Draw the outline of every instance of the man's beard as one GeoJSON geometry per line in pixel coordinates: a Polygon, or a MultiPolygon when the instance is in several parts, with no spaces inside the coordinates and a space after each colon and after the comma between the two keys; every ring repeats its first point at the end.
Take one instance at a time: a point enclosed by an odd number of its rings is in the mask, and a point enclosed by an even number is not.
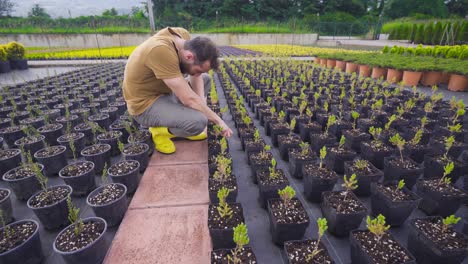
{"type": "Polygon", "coordinates": [[[182,74],[189,74],[190,64],[182,62],[179,63],[180,70],[182,74]]]}

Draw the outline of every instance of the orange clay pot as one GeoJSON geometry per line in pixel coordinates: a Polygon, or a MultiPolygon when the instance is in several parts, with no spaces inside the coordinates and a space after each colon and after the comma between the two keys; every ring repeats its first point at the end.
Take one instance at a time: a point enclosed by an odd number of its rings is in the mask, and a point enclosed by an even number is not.
{"type": "Polygon", "coordinates": [[[341,71],[344,71],[346,67],[346,65],[347,63],[343,61],[338,61],[337,59],[335,68],[341,71]]]}
{"type": "Polygon", "coordinates": [[[451,75],[448,86],[448,90],[453,91],[467,91],[468,89],[468,76],[457,74],[451,74],[451,75]]]}
{"type": "Polygon", "coordinates": [[[371,77],[375,79],[377,79],[381,78],[385,79],[385,77],[387,70],[386,68],[374,67],[373,69],[372,67],[372,72],[371,77]]]}
{"type": "Polygon", "coordinates": [[[401,81],[403,74],[403,72],[395,69],[388,69],[387,74],[387,82],[392,83],[397,83],[401,81]]]}
{"type": "Polygon", "coordinates": [[[427,71],[429,72],[424,72],[422,77],[421,82],[424,86],[431,86],[440,84],[442,79],[442,72],[432,71],[427,71]]]}
{"type": "Polygon", "coordinates": [[[359,75],[365,77],[369,77],[371,74],[371,67],[367,65],[359,65],[359,75]]]}
{"type": "Polygon", "coordinates": [[[357,72],[358,68],[358,65],[354,63],[350,62],[347,62],[346,65],[346,73],[350,73],[351,74],[355,72],[357,72]]]}
{"type": "Polygon", "coordinates": [[[407,86],[417,86],[422,76],[422,72],[406,71],[404,71],[402,80],[404,85],[407,86]]]}

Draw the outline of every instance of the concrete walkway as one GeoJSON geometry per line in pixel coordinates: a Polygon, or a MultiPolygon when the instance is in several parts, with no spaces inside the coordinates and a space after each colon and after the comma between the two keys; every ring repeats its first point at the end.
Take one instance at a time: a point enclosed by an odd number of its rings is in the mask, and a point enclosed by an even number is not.
{"type": "Polygon", "coordinates": [[[163,155],[156,152],[152,157],[135,194],[104,261],[105,264],[127,264],[131,263],[146,264],[166,264],[170,263],[187,264],[205,264],[210,262],[211,242],[207,224],[209,199],[208,190],[208,155],[207,140],[198,142],[180,141],[176,142],[177,153],[170,155],[163,155]]]}

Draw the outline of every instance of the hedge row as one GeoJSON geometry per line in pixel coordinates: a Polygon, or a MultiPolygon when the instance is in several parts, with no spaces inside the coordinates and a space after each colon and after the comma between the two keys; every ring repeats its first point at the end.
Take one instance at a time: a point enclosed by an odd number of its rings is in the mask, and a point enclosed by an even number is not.
{"type": "Polygon", "coordinates": [[[443,44],[454,41],[455,43],[460,44],[468,43],[468,22],[445,22],[437,21],[439,22],[419,23],[402,23],[391,31],[389,37],[390,40],[409,40],[414,43],[418,44],[435,45],[443,44]]]}
{"type": "Polygon", "coordinates": [[[458,59],[463,60],[468,59],[468,45],[443,46],[437,46],[439,45],[434,46],[424,47],[420,43],[416,48],[410,47],[394,46],[392,47],[386,46],[382,49],[382,53],[386,54],[386,53],[403,55],[410,56],[425,56],[447,58],[458,59]]]}
{"type": "Polygon", "coordinates": [[[17,60],[24,59],[25,55],[25,48],[22,44],[13,41],[6,44],[0,45],[0,61],[15,60],[17,60]]]}

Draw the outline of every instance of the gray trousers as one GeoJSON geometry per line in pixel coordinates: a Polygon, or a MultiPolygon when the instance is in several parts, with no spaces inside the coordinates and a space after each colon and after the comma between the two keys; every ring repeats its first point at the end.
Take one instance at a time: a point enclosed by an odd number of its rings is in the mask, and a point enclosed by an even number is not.
{"type": "MultiPolygon", "coordinates": [[[[207,125],[208,119],[203,113],[197,110],[184,106],[176,96],[173,93],[160,96],[152,105],[141,114],[133,117],[139,124],[145,127],[168,127],[172,134],[179,137],[185,137],[197,135],[203,131],[207,125]]],[[[207,96],[209,91],[211,88],[211,78],[208,74],[204,73],[202,74],[204,85],[205,98],[207,96]]]]}

